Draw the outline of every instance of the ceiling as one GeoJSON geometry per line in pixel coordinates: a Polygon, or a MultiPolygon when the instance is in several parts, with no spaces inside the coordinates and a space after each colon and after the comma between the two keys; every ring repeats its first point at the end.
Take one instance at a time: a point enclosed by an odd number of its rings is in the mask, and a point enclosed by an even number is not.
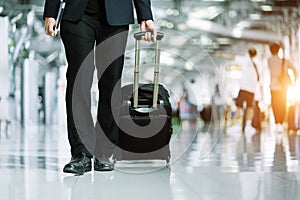
{"type": "MultiPolygon", "coordinates": [[[[165,37],[162,43],[162,63],[166,68],[164,76],[170,75],[170,68],[177,70],[174,76],[169,79],[174,81],[183,74],[190,79],[194,76],[202,73],[214,73],[221,60],[212,56],[215,51],[222,51],[234,53],[244,53],[240,50],[246,50],[248,45],[265,44],[275,40],[282,40],[283,36],[287,36],[292,40],[297,33],[300,20],[300,2],[296,0],[200,0],[152,0],[152,5],[156,23],[160,31],[165,32],[165,37]]],[[[0,0],[0,6],[4,7],[1,15],[7,15],[12,19],[16,17],[21,11],[25,14],[15,23],[26,24],[26,13],[32,8],[35,12],[35,16],[40,23],[37,27],[41,29],[39,34],[33,35],[31,39],[36,46],[31,47],[40,52],[45,57],[52,55],[60,46],[58,40],[53,41],[41,35],[43,31],[41,17],[42,17],[44,0],[0,0]],[[40,48],[40,41],[58,44],[52,45],[52,49],[40,48]]],[[[130,39],[127,47],[132,50],[134,41],[130,39]]],[[[128,60],[132,60],[132,55],[127,55],[128,60]]],[[[137,30],[138,26],[133,26],[133,30],[137,30]]]]}

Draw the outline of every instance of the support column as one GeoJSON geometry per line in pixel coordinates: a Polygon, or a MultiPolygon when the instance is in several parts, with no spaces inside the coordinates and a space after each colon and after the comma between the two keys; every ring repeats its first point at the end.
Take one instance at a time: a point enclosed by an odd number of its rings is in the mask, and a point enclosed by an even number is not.
{"type": "Polygon", "coordinates": [[[0,97],[6,97],[8,96],[9,86],[9,56],[8,51],[9,37],[8,35],[9,21],[8,17],[0,17],[0,45],[1,43],[0,48],[0,97]]]}

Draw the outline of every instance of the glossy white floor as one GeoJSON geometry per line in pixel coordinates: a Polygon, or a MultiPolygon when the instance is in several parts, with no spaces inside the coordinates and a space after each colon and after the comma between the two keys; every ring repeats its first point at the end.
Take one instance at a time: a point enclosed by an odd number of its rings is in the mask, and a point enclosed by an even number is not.
{"type": "Polygon", "coordinates": [[[55,127],[31,126],[24,129],[12,124],[7,136],[2,129],[0,143],[0,200],[7,200],[96,200],[100,199],[109,200],[159,200],[257,200],[295,200],[300,198],[300,176],[299,172],[300,148],[300,136],[295,133],[288,133],[280,134],[268,127],[260,134],[237,133],[227,134],[215,127],[205,127],[200,123],[183,122],[181,128],[173,135],[171,143],[172,159],[169,167],[165,167],[165,161],[131,162],[122,161],[117,163],[115,172],[96,172],[92,171],[80,176],[62,173],[62,167],[70,160],[68,141],[63,127],[55,127]]]}

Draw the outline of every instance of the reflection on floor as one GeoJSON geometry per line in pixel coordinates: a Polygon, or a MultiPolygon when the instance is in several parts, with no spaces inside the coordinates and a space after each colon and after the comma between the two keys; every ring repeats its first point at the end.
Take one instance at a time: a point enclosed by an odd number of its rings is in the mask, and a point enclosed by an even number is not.
{"type": "Polygon", "coordinates": [[[110,199],[151,200],[155,199],[168,200],[221,200],[250,200],[255,199],[290,200],[299,199],[300,193],[300,172],[299,164],[300,158],[300,136],[296,133],[275,133],[271,126],[266,127],[261,133],[250,134],[237,132],[238,133],[225,134],[223,129],[210,125],[204,126],[200,121],[196,122],[184,121],[174,134],[171,141],[172,160],[167,168],[165,161],[121,161],[116,164],[116,170],[112,172],[89,172],[81,176],[76,176],[62,173],[62,168],[70,158],[68,142],[64,127],[50,126],[52,127],[34,126],[22,128],[17,124],[12,123],[8,133],[1,131],[0,146],[0,192],[1,200],[53,200],[110,199]]]}

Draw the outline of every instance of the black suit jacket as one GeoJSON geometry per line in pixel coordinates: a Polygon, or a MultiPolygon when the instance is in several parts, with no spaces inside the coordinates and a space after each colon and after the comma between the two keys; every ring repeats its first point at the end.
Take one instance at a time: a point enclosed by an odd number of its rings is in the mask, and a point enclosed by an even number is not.
{"type": "MultiPolygon", "coordinates": [[[[104,0],[106,12],[107,20],[110,25],[126,25],[134,23],[133,4],[134,3],[138,20],[138,22],[144,20],[153,19],[151,8],[151,4],[150,0],[104,0]]],[[[87,0],[65,0],[66,6],[63,17],[64,20],[72,21],[74,22],[78,21],[81,17],[87,4],[87,0]]],[[[56,18],[60,1],[61,0],[45,0],[44,13],[44,17],[52,17],[56,18]]]]}

